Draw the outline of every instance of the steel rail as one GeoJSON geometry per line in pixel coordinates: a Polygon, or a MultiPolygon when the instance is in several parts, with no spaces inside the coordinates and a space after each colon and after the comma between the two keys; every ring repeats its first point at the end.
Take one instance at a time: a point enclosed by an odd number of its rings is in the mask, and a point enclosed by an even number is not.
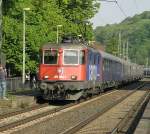
{"type": "MultiPolygon", "coordinates": [[[[94,96],[92,99],[90,98],[85,101],[81,101],[79,104],[79,102],[77,103],[72,103],[61,107],[55,108],[51,110],[41,113],[40,113],[36,115],[34,115],[30,117],[28,117],[24,119],[17,121],[16,121],[12,123],[5,124],[5,125],[0,127],[0,132],[7,131],[9,129],[22,125],[37,119],[41,118],[45,116],[50,115],[65,109],[71,107],[82,103],[83,102],[83,103],[89,100],[91,101],[95,99],[96,98],[98,98],[104,95],[106,95],[114,92],[114,90],[109,91],[105,92],[98,96],[94,96]]],[[[139,86],[135,88],[135,89],[139,88],[139,86]]],[[[142,86],[141,84],[140,87],[142,86]]]]}
{"type": "Polygon", "coordinates": [[[4,125],[6,126],[1,126],[0,128],[0,132],[6,131],[7,130],[18,126],[26,123],[37,119],[48,115],[53,114],[66,108],[73,106],[75,104],[70,104],[57,108],[55,108],[53,109],[39,114],[31,116],[32,117],[28,117],[24,119],[18,121],[8,124],[4,125]]]}
{"type": "Polygon", "coordinates": [[[43,108],[49,105],[50,104],[43,104],[39,105],[35,105],[31,107],[26,108],[24,109],[18,110],[11,112],[3,114],[0,114],[0,120],[5,119],[3,118],[7,118],[13,116],[14,116],[28,112],[38,109],[43,108]]]}
{"type": "MultiPolygon", "coordinates": [[[[86,102],[82,100],[83,101],[68,104],[60,107],[56,108],[53,109],[39,114],[31,116],[32,117],[28,117],[24,119],[18,121],[12,122],[14,123],[9,123],[3,126],[0,126],[0,132],[2,132],[15,127],[22,125],[31,121],[35,120],[39,118],[41,118],[45,116],[50,115],[65,109],[70,107],[86,102]]],[[[99,96],[94,96],[92,99],[90,98],[85,101],[91,100],[91,102],[94,98],[99,97],[103,95],[105,95],[109,93],[113,93],[115,91],[113,90],[109,91],[108,91],[104,93],[103,93],[99,96]]],[[[14,113],[12,115],[16,113],[14,111],[14,113]]],[[[24,113],[23,110],[22,112],[24,113]]]]}
{"type": "Polygon", "coordinates": [[[135,91],[133,91],[127,95],[116,101],[103,109],[99,111],[95,114],[91,116],[83,121],[80,122],[74,126],[68,129],[61,133],[62,134],[74,134],[75,133],[88,124],[97,118],[102,115],[113,107],[120,103],[124,100],[131,95],[137,91],[135,90],[142,88],[144,85],[145,84],[141,85],[138,87],[133,90],[135,91]]]}
{"type": "Polygon", "coordinates": [[[124,133],[128,134],[129,133],[133,133],[136,127],[138,122],[142,115],[144,111],[146,106],[148,103],[150,99],[150,91],[147,91],[136,103],[125,116],[110,133],[111,134],[117,134],[124,133]]]}
{"type": "MultiPolygon", "coordinates": [[[[24,109],[14,111],[2,114],[0,114],[0,120],[5,119],[3,118],[7,118],[13,116],[14,116],[28,112],[38,109],[43,108],[47,106],[49,106],[49,105],[47,102],[46,104],[42,104],[36,105],[29,107],[28,107],[24,109]]],[[[109,93],[115,90],[110,90],[112,91],[107,91],[103,93],[100,94],[100,96],[106,93],[109,93]]],[[[84,101],[82,100],[78,101],[75,102],[80,103],[84,101]]],[[[96,97],[98,96],[92,96],[92,99],[96,97]]],[[[85,99],[88,100],[90,99],[85,99]]]]}

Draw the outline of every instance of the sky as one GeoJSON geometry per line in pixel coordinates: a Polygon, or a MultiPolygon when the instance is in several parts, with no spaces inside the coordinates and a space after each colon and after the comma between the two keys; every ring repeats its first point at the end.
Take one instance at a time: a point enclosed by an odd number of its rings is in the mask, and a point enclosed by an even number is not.
{"type": "Polygon", "coordinates": [[[150,0],[117,0],[118,2],[119,8],[117,5],[115,2],[101,2],[100,8],[98,13],[91,19],[92,24],[93,22],[93,27],[96,28],[96,26],[105,26],[106,24],[110,24],[119,23],[125,19],[127,17],[131,17],[135,15],[135,14],[139,14],[145,11],[150,11],[150,0]],[[120,7],[122,8],[120,10],[119,6],[120,7]],[[122,10],[124,11],[121,11],[122,10]]]}

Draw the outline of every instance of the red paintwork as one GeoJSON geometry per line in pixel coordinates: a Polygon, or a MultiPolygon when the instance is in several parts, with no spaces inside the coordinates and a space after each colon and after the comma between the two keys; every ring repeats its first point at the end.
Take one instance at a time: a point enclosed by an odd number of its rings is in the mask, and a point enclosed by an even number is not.
{"type": "Polygon", "coordinates": [[[63,66],[57,65],[46,65],[42,64],[41,63],[39,72],[40,80],[44,80],[44,76],[48,76],[50,77],[46,80],[71,80],[71,76],[73,75],[77,76],[77,80],[85,80],[86,78],[85,70],[85,66],[84,65],[70,66],[65,66],[61,65],[63,66]],[[60,72],[57,70],[61,70],[60,72]]]}
{"type": "Polygon", "coordinates": [[[48,80],[53,81],[54,79],[54,81],[58,80],[67,81],[65,80],[69,81],[68,80],[70,81],[72,75],[77,76],[77,80],[80,81],[86,80],[86,64],[82,65],[63,65],[63,58],[62,58],[63,56],[62,49],[59,50],[58,64],[56,65],[50,65],[44,64],[40,64],[39,69],[39,79],[42,80],[48,80]],[[44,76],[48,76],[48,79],[45,79],[44,76]]]}

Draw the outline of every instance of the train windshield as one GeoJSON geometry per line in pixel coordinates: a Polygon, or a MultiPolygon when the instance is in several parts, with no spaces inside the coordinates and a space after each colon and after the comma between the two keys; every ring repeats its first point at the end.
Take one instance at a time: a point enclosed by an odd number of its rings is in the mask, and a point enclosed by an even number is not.
{"type": "Polygon", "coordinates": [[[44,50],[44,64],[57,64],[58,58],[58,50],[44,50]]]}
{"type": "Polygon", "coordinates": [[[73,65],[80,64],[84,64],[85,62],[85,52],[84,51],[72,50],[64,50],[64,64],[73,65]]]}
{"type": "Polygon", "coordinates": [[[64,50],[64,64],[78,64],[78,51],[76,50],[64,50]]]}

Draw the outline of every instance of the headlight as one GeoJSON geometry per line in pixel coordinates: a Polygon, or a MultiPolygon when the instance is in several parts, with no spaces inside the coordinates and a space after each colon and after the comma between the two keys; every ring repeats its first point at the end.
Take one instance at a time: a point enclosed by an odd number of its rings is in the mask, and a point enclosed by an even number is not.
{"type": "Polygon", "coordinates": [[[72,75],[71,78],[73,80],[77,80],[77,76],[76,75],[72,75]]]}
{"type": "Polygon", "coordinates": [[[48,79],[50,77],[48,76],[44,76],[44,79],[48,79]]]}

